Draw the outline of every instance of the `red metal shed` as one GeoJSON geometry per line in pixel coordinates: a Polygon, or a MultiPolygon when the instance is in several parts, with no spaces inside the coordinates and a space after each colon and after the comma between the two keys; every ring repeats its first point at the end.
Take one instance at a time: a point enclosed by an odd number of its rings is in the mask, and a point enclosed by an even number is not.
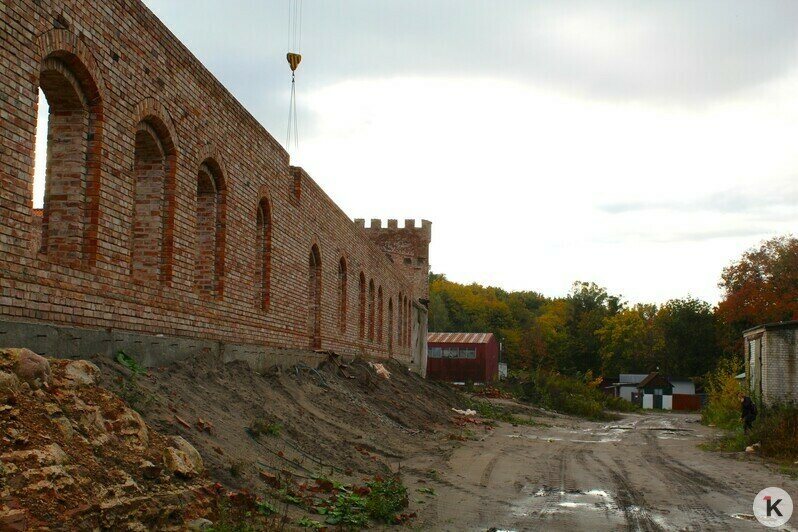
{"type": "Polygon", "coordinates": [[[428,346],[427,378],[452,382],[491,382],[498,377],[499,344],[492,333],[429,333],[427,338],[428,346]]]}

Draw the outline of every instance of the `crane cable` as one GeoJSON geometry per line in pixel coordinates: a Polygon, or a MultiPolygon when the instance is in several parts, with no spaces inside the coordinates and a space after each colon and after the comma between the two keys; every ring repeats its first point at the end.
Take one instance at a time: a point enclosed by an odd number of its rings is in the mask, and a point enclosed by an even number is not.
{"type": "Polygon", "coordinates": [[[296,103],[296,89],[295,72],[301,61],[301,36],[302,14],[302,0],[288,0],[288,47],[286,58],[291,69],[291,89],[287,133],[286,147],[290,149],[292,141],[295,148],[298,148],[298,127],[296,103]]]}

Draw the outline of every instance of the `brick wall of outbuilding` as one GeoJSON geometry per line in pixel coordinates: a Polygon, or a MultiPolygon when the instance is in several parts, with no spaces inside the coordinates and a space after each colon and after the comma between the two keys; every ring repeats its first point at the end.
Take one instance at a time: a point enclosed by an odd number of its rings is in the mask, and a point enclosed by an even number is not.
{"type": "MultiPolygon", "coordinates": [[[[0,319],[48,323],[72,327],[91,327],[278,347],[307,348],[314,344],[313,331],[320,331],[320,347],[346,353],[390,354],[410,359],[409,301],[425,297],[419,278],[388,258],[385,252],[355,225],[301,168],[290,167],[288,154],[269,134],[139,0],[106,1],[4,0],[0,5],[0,315],[0,319]],[[43,217],[33,216],[32,183],[38,92],[41,85],[51,105],[48,176],[43,217]],[[360,332],[360,272],[383,298],[375,306],[386,314],[360,332]],[[320,309],[313,304],[317,288],[311,285],[311,270],[321,275],[320,309]],[[320,268],[310,258],[314,244],[318,249],[320,268]],[[342,291],[340,266],[345,264],[346,290],[342,291]]],[[[426,249],[414,251],[414,261],[426,256],[426,249]]]]}
{"type": "Polygon", "coordinates": [[[767,405],[789,403],[798,403],[798,322],[789,324],[766,325],[746,332],[745,352],[746,368],[749,384],[754,394],[759,394],[759,383],[761,378],[761,394],[763,400],[767,405]],[[750,363],[751,347],[752,342],[761,351],[761,355],[755,353],[753,370],[750,363]]]}

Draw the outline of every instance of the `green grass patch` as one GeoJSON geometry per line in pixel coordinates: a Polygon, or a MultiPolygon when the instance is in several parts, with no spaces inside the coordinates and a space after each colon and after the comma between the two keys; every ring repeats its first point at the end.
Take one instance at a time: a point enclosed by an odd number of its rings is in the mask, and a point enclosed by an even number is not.
{"type": "Polygon", "coordinates": [[[378,478],[367,483],[365,487],[347,489],[345,488],[315,508],[319,514],[326,516],[326,524],[347,528],[361,528],[366,526],[370,520],[391,524],[396,522],[399,514],[408,504],[408,496],[406,488],[397,477],[391,477],[386,479],[378,478]]]}
{"type": "Polygon", "coordinates": [[[762,456],[776,460],[793,462],[798,460],[798,406],[791,405],[789,406],[778,406],[759,410],[761,414],[754,424],[749,436],[749,441],[761,444],[759,451],[762,456]]]}
{"type": "Polygon", "coordinates": [[[296,521],[297,526],[307,529],[318,530],[325,528],[324,524],[308,517],[303,517],[296,521]]]}
{"type": "Polygon", "coordinates": [[[248,428],[250,435],[256,439],[263,435],[273,437],[279,437],[284,427],[280,422],[271,422],[263,418],[253,419],[248,428]]]}
{"type": "Polygon", "coordinates": [[[731,358],[720,360],[715,370],[707,374],[705,384],[709,398],[702,411],[702,422],[707,425],[711,425],[728,430],[734,431],[742,427],[741,418],[741,406],[739,395],[742,389],[736,376],[742,368],[739,362],[731,358]]]}
{"type": "Polygon", "coordinates": [[[131,370],[135,374],[145,374],[147,370],[136,362],[134,359],[120,350],[116,353],[115,358],[116,362],[131,370]]]}
{"type": "Polygon", "coordinates": [[[471,400],[467,407],[476,411],[478,415],[484,418],[510,423],[514,425],[518,425],[535,426],[540,424],[530,419],[520,417],[508,412],[505,408],[501,406],[486,400],[471,400]]]}
{"type": "Polygon", "coordinates": [[[782,405],[765,407],[754,397],[759,414],[748,434],[743,434],[741,418],[741,405],[739,395],[742,389],[735,377],[741,369],[741,364],[732,358],[720,361],[716,369],[707,375],[706,382],[709,398],[702,412],[702,422],[727,430],[724,435],[703,447],[709,450],[734,451],[743,451],[746,447],[755,443],[761,444],[757,451],[760,456],[781,463],[790,468],[798,458],[798,405],[782,405]]]}
{"type": "Polygon", "coordinates": [[[598,389],[601,381],[592,378],[592,374],[580,378],[567,376],[551,371],[540,370],[524,376],[515,386],[515,394],[520,400],[541,406],[551,410],[592,420],[607,421],[620,419],[619,415],[613,412],[636,412],[641,410],[638,406],[622,399],[611,396],[598,389]]]}

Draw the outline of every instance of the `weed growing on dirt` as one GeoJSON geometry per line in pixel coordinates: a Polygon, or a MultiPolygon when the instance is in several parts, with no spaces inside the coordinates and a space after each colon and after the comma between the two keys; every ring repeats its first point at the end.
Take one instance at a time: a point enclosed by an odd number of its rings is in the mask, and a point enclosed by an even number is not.
{"type": "Polygon", "coordinates": [[[323,524],[320,522],[307,517],[303,517],[296,521],[297,526],[308,529],[319,530],[325,528],[323,524]]]}
{"type": "Polygon", "coordinates": [[[249,433],[256,439],[263,435],[274,437],[279,437],[283,429],[283,425],[278,422],[270,422],[262,418],[259,418],[252,421],[248,429],[249,433]]]}
{"type": "Polygon", "coordinates": [[[440,482],[442,479],[439,472],[435,469],[431,469],[427,471],[426,475],[429,479],[440,482]]]}
{"type": "Polygon", "coordinates": [[[267,501],[259,501],[257,504],[257,511],[261,514],[267,516],[277,514],[277,510],[273,504],[267,501]]]}
{"type": "Polygon", "coordinates": [[[502,421],[516,425],[520,425],[535,426],[539,424],[534,421],[529,419],[519,417],[512,414],[502,407],[489,401],[473,400],[468,403],[468,408],[475,410],[481,417],[498,421],[502,421]]]}
{"type": "Polygon", "coordinates": [[[387,523],[393,523],[396,519],[396,514],[408,505],[408,494],[406,488],[397,477],[390,477],[386,479],[379,478],[366,484],[370,491],[365,500],[365,507],[370,518],[379,521],[387,523]]]}
{"type": "Polygon", "coordinates": [[[116,362],[124,366],[129,369],[135,374],[146,374],[146,369],[138,364],[134,359],[120,350],[116,354],[115,358],[116,362]]]}
{"type": "Polygon", "coordinates": [[[760,410],[761,414],[758,418],[749,434],[749,442],[756,442],[761,444],[759,451],[762,456],[779,460],[786,460],[793,461],[798,460],[798,406],[792,405],[782,405],[760,410]]]}
{"type": "Polygon", "coordinates": [[[329,505],[317,508],[318,513],[326,516],[326,524],[337,525],[344,527],[352,527],[363,528],[368,522],[368,516],[366,511],[364,498],[359,495],[348,492],[342,492],[337,495],[329,505]]]}
{"type": "Polygon", "coordinates": [[[598,381],[587,375],[582,378],[567,377],[556,372],[540,370],[522,378],[524,379],[515,386],[515,395],[523,401],[530,402],[556,411],[581,417],[592,420],[605,421],[618,420],[619,416],[607,410],[626,412],[638,411],[640,407],[627,401],[607,395],[597,388],[598,381]]]}
{"type": "Polygon", "coordinates": [[[213,525],[207,530],[211,532],[252,532],[264,530],[277,530],[277,525],[273,520],[278,517],[276,508],[266,501],[255,501],[252,496],[245,496],[243,500],[234,505],[227,496],[223,495],[216,500],[216,511],[213,525]]]}
{"type": "Polygon", "coordinates": [[[228,470],[232,477],[239,477],[242,473],[246,467],[246,462],[239,460],[237,460],[232,462],[229,466],[228,470]]]}
{"type": "Polygon", "coordinates": [[[321,515],[326,516],[325,522],[329,525],[334,525],[345,528],[358,528],[365,527],[370,520],[393,524],[406,521],[410,516],[398,513],[408,505],[407,489],[397,477],[383,478],[378,477],[361,487],[344,486],[339,483],[334,483],[333,496],[316,507],[316,511],[321,515]]]}
{"type": "Polygon", "coordinates": [[[134,372],[129,379],[122,378],[119,382],[117,393],[132,409],[140,413],[144,413],[155,400],[155,396],[147,391],[138,384],[136,374],[134,372]]]}
{"type": "Polygon", "coordinates": [[[729,430],[735,430],[741,428],[741,410],[740,401],[738,396],[741,391],[741,387],[735,376],[742,370],[740,362],[732,358],[727,358],[720,361],[715,370],[707,374],[705,384],[709,397],[706,405],[702,411],[702,423],[712,425],[729,430]]]}
{"type": "Polygon", "coordinates": [[[720,437],[716,438],[711,441],[700,444],[699,447],[708,451],[731,452],[743,452],[748,445],[748,436],[744,434],[741,428],[738,428],[734,430],[726,433],[720,437]]]}
{"type": "Polygon", "coordinates": [[[284,488],[278,491],[278,495],[283,502],[297,506],[304,507],[305,505],[305,501],[301,496],[286,488],[284,488]]]}
{"type": "Polygon", "coordinates": [[[703,449],[716,451],[739,452],[745,450],[747,446],[758,444],[757,453],[762,457],[779,462],[786,462],[788,466],[793,466],[798,457],[798,405],[782,405],[759,409],[759,415],[748,434],[744,433],[741,426],[739,400],[735,392],[734,399],[736,408],[732,409],[731,402],[722,398],[716,401],[710,412],[704,414],[704,421],[713,420],[717,426],[727,428],[726,434],[704,445],[703,449]]]}

